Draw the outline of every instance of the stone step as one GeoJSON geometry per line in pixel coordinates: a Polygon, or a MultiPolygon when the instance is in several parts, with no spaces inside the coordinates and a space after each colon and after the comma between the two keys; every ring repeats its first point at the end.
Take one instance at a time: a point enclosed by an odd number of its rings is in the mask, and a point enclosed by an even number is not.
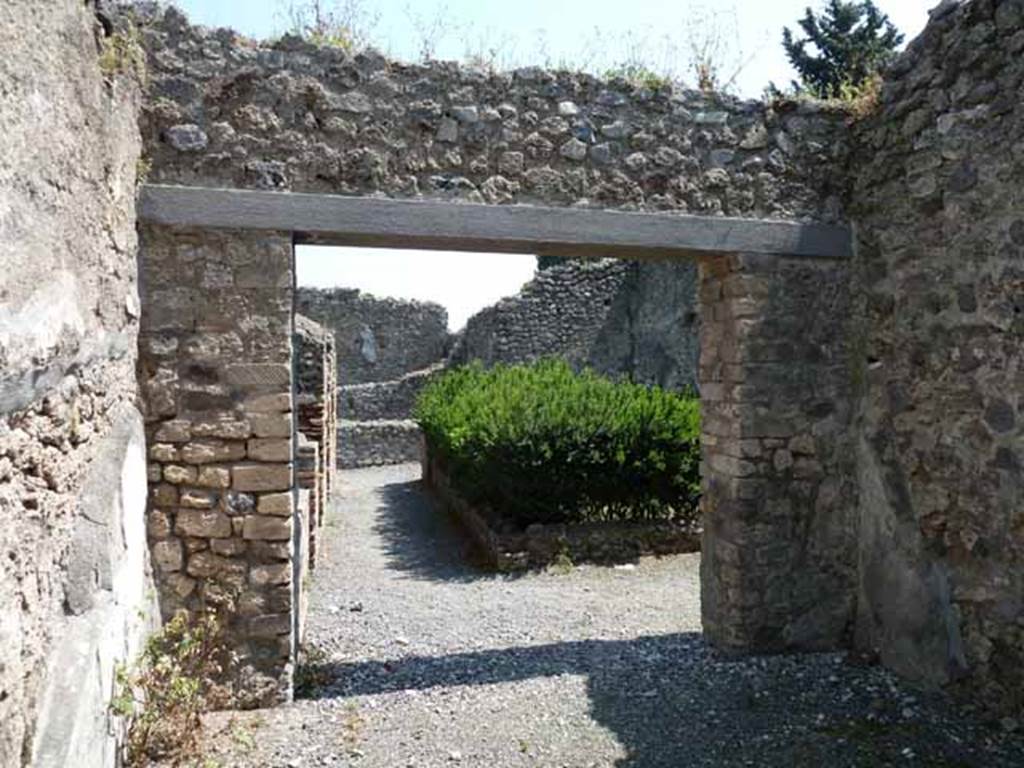
{"type": "Polygon", "coordinates": [[[398,379],[378,382],[338,386],[338,411],[341,418],[356,421],[385,420],[402,420],[410,418],[417,397],[420,391],[432,377],[444,371],[446,364],[441,363],[410,373],[398,379]]]}
{"type": "Polygon", "coordinates": [[[338,429],[338,460],[340,468],[353,468],[419,461],[421,456],[421,431],[416,422],[407,419],[397,420],[378,419],[363,421],[341,420],[338,429]]]}

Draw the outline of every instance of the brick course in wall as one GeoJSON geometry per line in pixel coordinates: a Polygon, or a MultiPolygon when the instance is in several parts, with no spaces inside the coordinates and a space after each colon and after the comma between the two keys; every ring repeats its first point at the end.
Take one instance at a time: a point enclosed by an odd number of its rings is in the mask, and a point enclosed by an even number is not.
{"type": "Polygon", "coordinates": [[[337,399],[337,368],[334,333],[299,314],[295,314],[294,350],[296,358],[297,430],[304,439],[299,440],[297,460],[297,480],[300,488],[309,489],[310,511],[310,524],[307,529],[308,566],[312,569],[321,553],[318,532],[324,521],[326,508],[337,482],[337,448],[338,444],[337,399]]]}
{"type": "Polygon", "coordinates": [[[848,365],[851,339],[849,278],[847,265],[737,255],[701,263],[701,285],[702,510],[704,525],[701,570],[703,627],[712,641],[726,650],[812,650],[843,647],[852,631],[856,566],[854,504],[856,497],[849,432],[851,404],[848,365]]]}

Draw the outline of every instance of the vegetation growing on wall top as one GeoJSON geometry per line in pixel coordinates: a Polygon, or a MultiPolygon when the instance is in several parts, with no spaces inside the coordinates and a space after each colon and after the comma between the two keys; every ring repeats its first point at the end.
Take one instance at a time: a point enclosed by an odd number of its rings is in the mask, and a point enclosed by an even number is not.
{"type": "Polygon", "coordinates": [[[534,523],[570,523],[609,520],[695,520],[699,493],[699,402],[696,397],[625,382],[615,382],[588,371],[576,373],[563,361],[548,360],[525,366],[499,366],[488,370],[477,364],[454,370],[431,383],[421,394],[415,413],[431,450],[441,458],[457,491],[471,503],[489,507],[523,528],[534,523]]]}

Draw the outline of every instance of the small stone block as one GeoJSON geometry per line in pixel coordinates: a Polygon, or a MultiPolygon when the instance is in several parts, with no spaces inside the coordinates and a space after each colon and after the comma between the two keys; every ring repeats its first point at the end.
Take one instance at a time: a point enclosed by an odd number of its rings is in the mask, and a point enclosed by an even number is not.
{"type": "Polygon", "coordinates": [[[183,599],[187,598],[195,589],[196,585],[196,581],[180,573],[173,573],[164,578],[164,582],[167,587],[171,589],[178,598],[183,599]]]}
{"type": "Polygon", "coordinates": [[[162,423],[154,435],[154,441],[164,443],[175,443],[186,442],[191,439],[191,422],[184,420],[175,420],[162,423]]]}
{"type": "Polygon", "coordinates": [[[247,420],[217,421],[198,422],[192,426],[192,434],[196,437],[210,437],[233,440],[243,440],[249,437],[251,433],[251,425],[247,420]]]}
{"type": "Polygon", "coordinates": [[[292,469],[290,464],[241,464],[235,466],[233,470],[233,489],[241,491],[281,491],[290,489],[292,485],[292,469]]]}
{"type": "Polygon", "coordinates": [[[291,436],[293,426],[290,414],[256,414],[250,416],[252,432],[256,437],[270,437],[287,438],[291,436]]]}
{"type": "Polygon", "coordinates": [[[251,563],[265,563],[290,560],[292,555],[291,549],[293,544],[289,541],[278,541],[250,540],[248,550],[251,563]]]}
{"type": "Polygon", "coordinates": [[[213,507],[216,502],[216,495],[207,491],[189,489],[182,492],[179,504],[183,507],[195,509],[209,509],[213,507]]]}
{"type": "Polygon", "coordinates": [[[290,518],[257,515],[245,517],[243,537],[248,540],[290,540],[292,536],[292,522],[290,518]]]}
{"type": "Polygon", "coordinates": [[[179,497],[177,486],[165,483],[161,483],[151,488],[151,499],[155,505],[163,507],[170,507],[177,506],[179,497]]]}
{"type": "Polygon", "coordinates": [[[151,549],[153,561],[159,571],[165,573],[180,571],[182,567],[184,559],[181,542],[175,539],[169,539],[156,542],[151,549]]]}
{"type": "Polygon", "coordinates": [[[252,512],[256,507],[255,498],[250,494],[240,492],[231,490],[226,496],[227,506],[227,511],[229,515],[243,515],[252,512]]]}
{"type": "Polygon", "coordinates": [[[236,538],[219,538],[213,539],[210,543],[210,549],[216,554],[224,556],[235,556],[243,554],[248,546],[244,540],[236,538]]]}
{"type": "Polygon", "coordinates": [[[186,445],[181,449],[181,460],[190,464],[200,464],[233,461],[245,458],[245,445],[241,442],[231,442],[211,441],[194,442],[186,445]]]}
{"type": "Polygon", "coordinates": [[[293,510],[293,495],[289,492],[281,493],[268,494],[260,496],[257,503],[257,510],[259,514],[277,516],[290,517],[293,510]]]}
{"type": "Polygon", "coordinates": [[[814,455],[816,451],[814,438],[810,435],[806,434],[802,434],[794,437],[789,441],[789,449],[793,454],[806,455],[814,455]]]}
{"type": "Polygon", "coordinates": [[[195,467],[189,467],[177,465],[166,465],[163,470],[164,479],[168,482],[176,485],[185,484],[193,484],[197,477],[197,471],[195,467]]]}
{"type": "Polygon", "coordinates": [[[231,477],[230,470],[222,467],[200,466],[196,484],[203,487],[224,489],[230,487],[231,481],[231,477]]]}
{"type": "Polygon", "coordinates": [[[179,457],[178,449],[175,445],[166,443],[154,443],[149,450],[149,459],[156,462],[168,463],[178,461],[179,457]]]}
{"type": "Polygon", "coordinates": [[[248,457],[257,461],[278,462],[287,462],[291,460],[291,440],[287,438],[257,438],[248,440],[247,447],[248,457]]]}
{"type": "Polygon", "coordinates": [[[231,519],[222,512],[214,510],[182,509],[177,513],[176,526],[176,531],[181,535],[193,537],[212,538],[229,538],[232,534],[231,519]]]}
{"type": "Polygon", "coordinates": [[[188,574],[195,577],[206,578],[214,576],[223,571],[229,561],[227,559],[217,555],[205,549],[190,556],[186,570],[188,574]]]}
{"type": "Polygon", "coordinates": [[[291,580],[292,568],[291,563],[285,563],[269,564],[256,566],[251,569],[249,575],[249,580],[252,585],[260,587],[289,584],[291,580]]]}
{"type": "Polygon", "coordinates": [[[158,509],[152,509],[148,512],[147,519],[147,532],[150,538],[155,539],[163,539],[168,537],[171,532],[171,524],[169,516],[165,511],[158,509]]]}

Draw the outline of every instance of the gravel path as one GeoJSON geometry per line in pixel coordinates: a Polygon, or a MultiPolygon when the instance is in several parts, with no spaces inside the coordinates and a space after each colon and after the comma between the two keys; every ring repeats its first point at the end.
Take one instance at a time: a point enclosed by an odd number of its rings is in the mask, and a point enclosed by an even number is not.
{"type": "Polygon", "coordinates": [[[210,754],[221,766],[358,766],[364,768],[551,766],[560,767],[809,766],[1024,766],[1024,739],[999,728],[970,722],[941,698],[918,695],[880,668],[850,665],[834,654],[724,661],[708,649],[699,633],[699,555],[680,555],[617,568],[584,566],[514,577],[486,574],[467,565],[466,544],[423,494],[416,464],[344,472],[340,497],[326,527],[326,557],[314,575],[306,641],[318,661],[300,670],[309,697],[287,707],[254,713],[220,713],[208,719],[210,754]]]}

